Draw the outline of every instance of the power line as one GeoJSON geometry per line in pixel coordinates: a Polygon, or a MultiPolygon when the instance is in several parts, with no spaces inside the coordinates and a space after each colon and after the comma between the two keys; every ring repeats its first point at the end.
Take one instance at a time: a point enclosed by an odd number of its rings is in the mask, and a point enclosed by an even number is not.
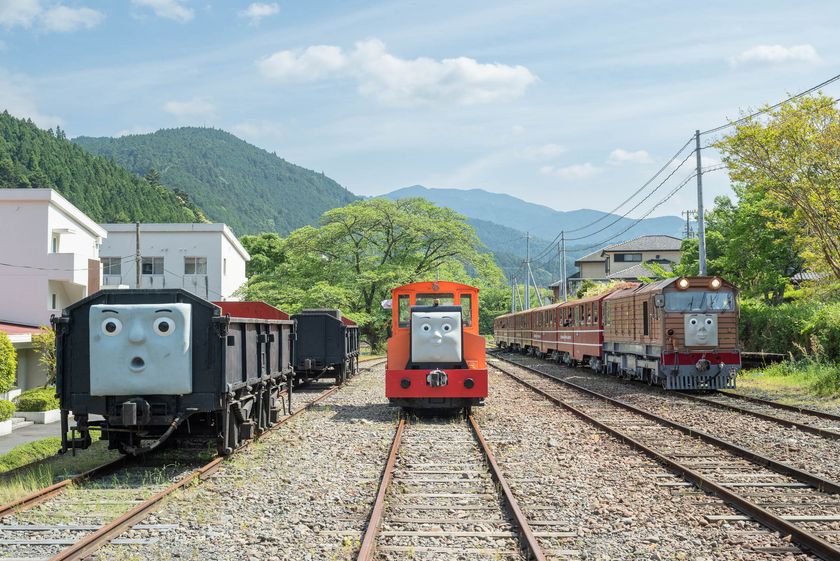
{"type": "Polygon", "coordinates": [[[740,118],[736,120],[702,132],[699,134],[704,135],[713,133],[739,124],[758,116],[769,112],[788,102],[811,93],[840,79],[840,73],[825,81],[775,104],[746,116],[740,118]]]}

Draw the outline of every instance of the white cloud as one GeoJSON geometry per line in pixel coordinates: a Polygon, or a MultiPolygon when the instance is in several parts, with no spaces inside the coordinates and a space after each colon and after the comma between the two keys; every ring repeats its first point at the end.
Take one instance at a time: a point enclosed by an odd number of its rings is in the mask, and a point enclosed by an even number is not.
{"type": "Polygon", "coordinates": [[[621,148],[617,148],[610,153],[608,160],[609,164],[635,163],[640,164],[650,163],[652,160],[648,152],[644,150],[632,151],[628,151],[621,148]]]}
{"type": "Polygon", "coordinates": [[[18,26],[29,28],[35,19],[42,11],[40,0],[0,0],[0,24],[7,28],[18,26]]]}
{"type": "Polygon", "coordinates": [[[66,32],[70,32],[79,29],[90,29],[96,26],[103,21],[105,16],[101,12],[87,7],[73,8],[61,5],[57,5],[43,13],[42,18],[42,22],[45,29],[49,31],[66,32]]]}
{"type": "Polygon", "coordinates": [[[391,105],[413,105],[445,101],[466,105],[508,100],[520,97],[530,85],[537,81],[537,77],[522,65],[513,66],[495,63],[480,63],[473,59],[464,57],[436,60],[430,58],[404,59],[389,54],[381,41],[373,39],[356,43],[352,50],[345,53],[341,48],[321,45],[293,51],[281,51],[258,61],[259,70],[268,78],[285,81],[299,81],[323,78],[350,78],[356,81],[360,93],[391,105]]]}
{"type": "Polygon", "coordinates": [[[734,57],[730,58],[730,65],[735,66],[746,64],[774,64],[794,62],[813,63],[819,62],[820,58],[815,48],[809,44],[787,47],[780,45],[759,45],[746,50],[734,57]]]}
{"type": "Polygon", "coordinates": [[[601,173],[602,169],[587,162],[583,164],[576,164],[564,167],[557,167],[549,165],[540,167],[540,173],[566,180],[579,180],[589,178],[601,173]]]}
{"type": "Polygon", "coordinates": [[[192,20],[194,16],[194,10],[183,5],[182,0],[132,0],[132,3],[138,6],[147,7],[151,9],[158,16],[164,18],[182,22],[186,22],[192,20]]]}
{"type": "Polygon", "coordinates": [[[258,24],[262,18],[272,16],[279,13],[279,5],[276,3],[266,3],[256,2],[250,4],[246,9],[239,12],[239,16],[249,18],[252,24],[258,24]]]}
{"type": "Polygon", "coordinates": [[[520,125],[515,125],[511,127],[511,134],[514,136],[520,136],[526,132],[526,128],[524,126],[520,125]]]}
{"type": "Polygon", "coordinates": [[[57,116],[45,114],[40,111],[34,101],[34,88],[29,84],[29,80],[25,76],[9,74],[0,68],[0,110],[6,110],[15,117],[22,118],[29,118],[41,128],[48,128],[63,124],[63,120],[57,116]]]}
{"type": "Polygon", "coordinates": [[[566,147],[562,145],[551,143],[540,146],[536,146],[525,148],[522,152],[522,157],[526,159],[539,160],[548,160],[556,158],[567,151],[566,147]]]}
{"type": "Polygon", "coordinates": [[[244,121],[236,124],[230,127],[230,132],[236,136],[253,142],[260,139],[276,137],[282,135],[282,126],[276,122],[266,121],[244,121]]]}
{"type": "Polygon", "coordinates": [[[179,101],[173,100],[169,101],[164,104],[164,110],[180,118],[213,116],[216,108],[211,102],[204,98],[195,97],[189,100],[179,101]]]}
{"type": "Polygon", "coordinates": [[[281,51],[258,61],[258,68],[263,75],[269,78],[280,81],[301,81],[316,80],[342,70],[347,64],[346,58],[339,47],[323,45],[316,45],[303,50],[281,51]]]}

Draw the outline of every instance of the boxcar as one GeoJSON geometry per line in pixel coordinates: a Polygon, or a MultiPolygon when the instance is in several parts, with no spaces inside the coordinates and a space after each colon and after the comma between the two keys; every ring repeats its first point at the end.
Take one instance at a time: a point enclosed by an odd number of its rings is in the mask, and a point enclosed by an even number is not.
{"type": "Polygon", "coordinates": [[[358,372],[359,342],[359,329],[355,322],[343,316],[339,309],[309,309],[293,315],[292,319],[296,321],[296,333],[294,371],[298,379],[315,379],[325,376],[332,376],[337,384],[342,383],[348,378],[358,372]]]}
{"type": "Polygon", "coordinates": [[[180,289],[146,290],[102,290],[68,307],[59,319],[55,317],[57,362],[57,392],[61,403],[62,449],[86,447],[91,443],[91,428],[97,428],[110,447],[134,455],[145,453],[170,438],[213,441],[220,453],[227,454],[274,423],[287,408],[282,394],[292,374],[291,354],[294,323],[282,312],[262,303],[253,303],[249,314],[268,317],[237,317],[223,313],[220,307],[180,289]],[[71,412],[76,421],[71,439],[68,424],[71,412]],[[92,420],[93,415],[101,416],[103,420],[92,420]]]}

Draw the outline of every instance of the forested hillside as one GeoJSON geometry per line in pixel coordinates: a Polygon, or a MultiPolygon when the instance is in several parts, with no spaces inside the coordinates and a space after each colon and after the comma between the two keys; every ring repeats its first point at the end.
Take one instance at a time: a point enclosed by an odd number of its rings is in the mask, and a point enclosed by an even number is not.
{"type": "Polygon", "coordinates": [[[213,222],[226,222],[238,235],[268,231],[278,232],[284,235],[299,227],[315,224],[326,210],[345,205],[358,198],[327,176],[290,163],[275,155],[252,145],[224,131],[210,128],[185,127],[162,130],[149,134],[109,138],[78,137],[73,141],[89,151],[112,159],[138,175],[145,175],[154,169],[158,172],[162,183],[185,193],[201,207],[213,222]]]}
{"type": "Polygon", "coordinates": [[[88,153],[68,140],[61,129],[42,131],[30,120],[17,119],[4,111],[0,116],[0,188],[51,188],[55,189],[97,222],[192,222],[205,220],[203,214],[184,196],[135,176],[113,162],[88,153]]]}

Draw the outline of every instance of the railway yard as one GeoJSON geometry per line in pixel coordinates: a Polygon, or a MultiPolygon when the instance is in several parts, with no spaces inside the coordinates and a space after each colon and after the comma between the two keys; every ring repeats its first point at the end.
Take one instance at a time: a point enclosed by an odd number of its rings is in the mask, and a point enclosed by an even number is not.
{"type": "Polygon", "coordinates": [[[294,416],[285,416],[271,431],[227,459],[186,459],[167,449],[139,460],[125,460],[47,495],[20,499],[0,512],[0,546],[6,559],[283,559],[837,559],[840,540],[840,479],[837,442],[840,417],[788,410],[716,393],[695,398],[515,354],[490,356],[487,403],[467,418],[408,417],[404,422],[383,396],[383,362],[362,363],[362,372],[341,387],[316,382],[297,392],[294,416]]]}

